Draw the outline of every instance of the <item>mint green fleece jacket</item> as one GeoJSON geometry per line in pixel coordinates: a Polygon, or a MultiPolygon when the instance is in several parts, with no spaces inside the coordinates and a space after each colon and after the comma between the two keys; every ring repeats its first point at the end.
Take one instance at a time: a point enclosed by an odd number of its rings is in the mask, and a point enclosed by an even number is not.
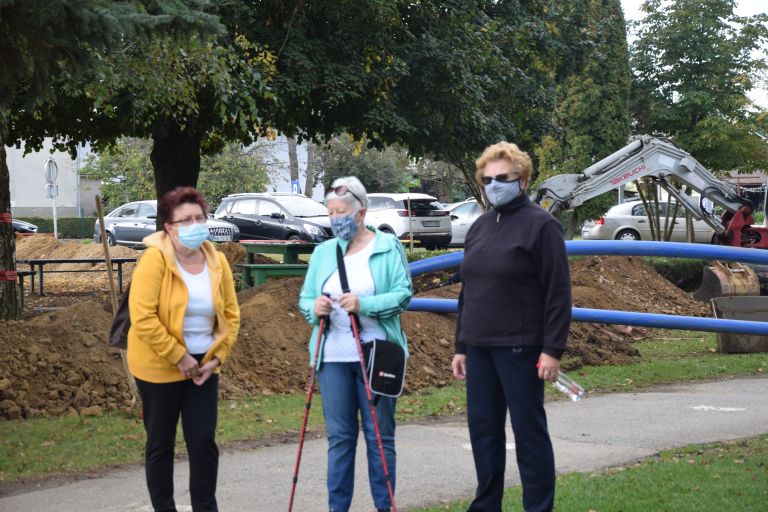
{"type": "MultiPolygon", "coordinates": [[[[368,227],[375,235],[373,251],[369,262],[375,289],[375,295],[360,297],[360,314],[377,320],[387,335],[387,340],[400,344],[408,355],[407,340],[400,323],[400,314],[408,308],[412,295],[412,284],[407,261],[401,242],[391,234],[381,232],[372,227],[368,227]]],[[[338,268],[336,252],[337,243],[341,245],[342,250],[345,254],[349,241],[335,238],[319,244],[314,250],[299,298],[299,308],[306,319],[314,328],[309,342],[310,364],[314,364],[313,358],[318,337],[319,319],[314,313],[314,302],[321,293],[325,283],[338,268]]],[[[325,337],[323,336],[319,353],[321,362],[325,337]]]]}

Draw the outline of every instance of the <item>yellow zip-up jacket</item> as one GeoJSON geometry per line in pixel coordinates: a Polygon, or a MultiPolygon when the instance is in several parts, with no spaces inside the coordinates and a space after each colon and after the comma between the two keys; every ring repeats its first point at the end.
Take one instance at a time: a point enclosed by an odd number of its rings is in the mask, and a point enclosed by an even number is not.
{"type": "MultiPolygon", "coordinates": [[[[145,237],[143,243],[147,248],[138,263],[132,277],[129,299],[131,326],[128,335],[127,357],[130,371],[138,379],[154,383],[165,383],[186,380],[177,365],[187,351],[182,332],[184,318],[188,301],[188,290],[177,268],[174,248],[170,239],[164,230],[145,237]]],[[[240,325],[240,316],[231,269],[224,255],[216,251],[212,243],[205,241],[202,247],[207,262],[213,293],[213,300],[216,317],[214,331],[214,343],[204,356],[202,364],[216,356],[222,364],[227,360],[238,333],[240,325]]]]}

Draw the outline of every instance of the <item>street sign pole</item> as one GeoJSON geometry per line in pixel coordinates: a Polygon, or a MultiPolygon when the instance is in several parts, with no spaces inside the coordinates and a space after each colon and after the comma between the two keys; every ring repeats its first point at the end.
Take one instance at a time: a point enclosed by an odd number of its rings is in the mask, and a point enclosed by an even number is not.
{"type": "Polygon", "coordinates": [[[47,197],[52,199],[53,227],[54,225],[54,238],[58,239],[57,220],[56,199],[55,199],[58,193],[58,188],[55,183],[58,175],[58,168],[56,162],[50,157],[44,164],[44,169],[46,181],[46,193],[47,197]]]}

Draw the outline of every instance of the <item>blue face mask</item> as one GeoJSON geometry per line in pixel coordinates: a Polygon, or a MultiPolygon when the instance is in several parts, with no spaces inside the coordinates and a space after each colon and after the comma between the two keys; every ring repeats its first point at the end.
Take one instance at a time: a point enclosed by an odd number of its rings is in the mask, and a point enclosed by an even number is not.
{"type": "Polygon", "coordinates": [[[357,233],[359,226],[355,219],[355,213],[347,215],[334,217],[330,218],[331,229],[334,235],[339,238],[346,240],[350,240],[357,233]]]}
{"type": "Polygon", "coordinates": [[[205,223],[196,223],[188,226],[180,226],[178,229],[178,235],[180,243],[185,247],[191,250],[196,250],[202,245],[204,241],[208,239],[209,233],[205,223]]]}
{"type": "Polygon", "coordinates": [[[485,192],[488,199],[493,206],[498,208],[507,204],[516,198],[521,192],[519,179],[514,181],[500,182],[496,180],[490,181],[492,182],[485,186],[485,192]]]}

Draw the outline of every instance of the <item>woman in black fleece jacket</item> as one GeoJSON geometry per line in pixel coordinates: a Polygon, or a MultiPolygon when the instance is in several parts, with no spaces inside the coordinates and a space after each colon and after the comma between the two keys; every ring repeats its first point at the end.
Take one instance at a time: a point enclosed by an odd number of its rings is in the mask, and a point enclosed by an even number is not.
{"type": "Polygon", "coordinates": [[[555,473],[554,456],[544,409],[544,380],[555,381],[566,345],[571,316],[571,294],[569,268],[561,226],[550,214],[531,202],[525,193],[532,168],[529,156],[514,144],[501,142],[487,148],[477,161],[476,179],[482,185],[493,208],[477,219],[467,234],[461,273],[463,284],[459,300],[455,355],[451,364],[455,377],[467,380],[468,423],[478,481],[476,496],[468,511],[501,512],[506,451],[505,421],[507,408],[510,414],[523,490],[523,506],[527,512],[552,510],[554,502],[555,473]]]}

